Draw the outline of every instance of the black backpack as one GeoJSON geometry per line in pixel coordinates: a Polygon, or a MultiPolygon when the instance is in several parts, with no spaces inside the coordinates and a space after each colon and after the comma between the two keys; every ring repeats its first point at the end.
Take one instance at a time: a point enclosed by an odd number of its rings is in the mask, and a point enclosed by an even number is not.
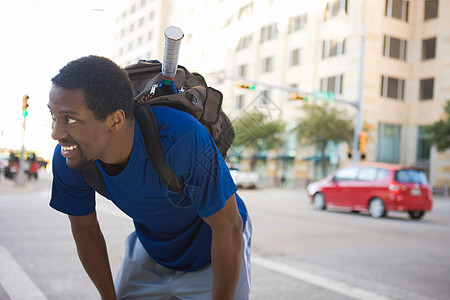
{"type": "MultiPolygon", "coordinates": [[[[166,163],[162,151],[159,133],[151,107],[153,104],[164,105],[187,112],[194,116],[202,125],[206,127],[224,158],[233,141],[235,135],[234,130],[228,117],[222,110],[222,104],[223,96],[221,92],[207,85],[205,80],[199,73],[190,73],[185,67],[179,66],[174,81],[179,92],[175,94],[166,94],[156,87],[162,81],[161,62],[140,60],[137,64],[124,67],[132,82],[134,90],[135,112],[135,118],[140,124],[147,153],[149,158],[158,174],[165,185],[174,192],[183,193],[184,182],[179,179],[166,163]]],[[[84,179],[95,191],[104,196],[104,188],[102,176],[94,161],[81,170],[84,179]]]]}

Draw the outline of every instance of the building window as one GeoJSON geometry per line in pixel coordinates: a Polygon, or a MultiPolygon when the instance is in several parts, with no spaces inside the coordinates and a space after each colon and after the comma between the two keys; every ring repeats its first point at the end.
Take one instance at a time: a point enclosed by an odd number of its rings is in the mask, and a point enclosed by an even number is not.
{"type": "Polygon", "coordinates": [[[395,163],[399,163],[400,151],[401,129],[399,125],[388,124],[384,123],[379,123],[378,129],[377,160],[378,162],[395,163]]]}
{"type": "Polygon", "coordinates": [[[334,0],[336,1],[331,1],[326,4],[325,15],[325,20],[327,20],[338,15],[339,13],[347,14],[347,0],[334,0]]]}
{"type": "Polygon", "coordinates": [[[430,157],[430,147],[428,143],[429,135],[426,131],[425,132],[424,126],[419,126],[418,128],[418,132],[417,153],[417,162],[425,162],[429,161],[430,157]]]}
{"type": "Polygon", "coordinates": [[[147,34],[147,40],[149,40],[149,41],[153,39],[153,31],[149,31],[147,34]]]}
{"type": "Polygon", "coordinates": [[[425,3],[425,9],[424,16],[424,20],[427,20],[435,18],[438,16],[438,0],[426,0],[425,3]]]}
{"type": "Polygon", "coordinates": [[[139,19],[139,25],[141,28],[144,24],[145,21],[143,16],[142,18],[139,19]]]}
{"type": "Polygon", "coordinates": [[[336,56],[340,56],[344,54],[345,54],[345,39],[343,40],[339,40],[336,39],[332,40],[327,40],[322,42],[322,59],[330,58],[336,56]]]}
{"type": "Polygon", "coordinates": [[[331,92],[334,94],[342,94],[343,92],[343,75],[341,74],[339,75],[333,76],[321,79],[320,90],[323,91],[331,92]]]}
{"type": "Polygon", "coordinates": [[[262,58],[261,69],[261,73],[267,73],[273,71],[273,57],[268,57],[263,59],[262,58]]]}
{"type": "Polygon", "coordinates": [[[243,109],[245,106],[245,95],[237,95],[236,97],[235,108],[239,110],[239,109],[243,109]]]}
{"type": "Polygon", "coordinates": [[[307,18],[307,14],[306,13],[292,17],[289,18],[288,23],[288,33],[290,33],[304,29],[306,22],[307,18]]]}
{"type": "Polygon", "coordinates": [[[253,9],[253,2],[250,2],[250,3],[244,6],[239,9],[238,18],[238,20],[240,20],[245,17],[251,16],[253,9]]]}
{"type": "Polygon", "coordinates": [[[395,78],[386,76],[382,76],[381,85],[381,96],[384,97],[402,100],[404,99],[404,91],[405,81],[402,79],[395,78]]]}
{"type": "Polygon", "coordinates": [[[247,35],[240,38],[238,43],[237,50],[238,51],[243,49],[248,48],[251,46],[252,42],[252,35],[250,34],[251,35],[247,35]]]}
{"type": "Polygon", "coordinates": [[[150,22],[151,21],[153,20],[155,15],[155,11],[151,11],[148,17],[150,22]]]}
{"type": "Polygon", "coordinates": [[[289,66],[295,66],[300,65],[301,53],[300,49],[295,49],[290,51],[289,62],[289,66]]]}
{"type": "Polygon", "coordinates": [[[261,29],[261,43],[263,43],[270,40],[276,39],[277,35],[277,25],[278,24],[274,23],[272,24],[271,24],[262,28],[261,29]]]}
{"type": "Polygon", "coordinates": [[[434,78],[430,78],[426,79],[422,79],[420,82],[420,100],[429,100],[433,98],[434,80],[434,78]]]}
{"type": "Polygon", "coordinates": [[[243,64],[244,65],[239,65],[238,68],[238,77],[240,77],[245,78],[247,75],[247,65],[243,64]]]}
{"type": "Polygon", "coordinates": [[[385,14],[387,17],[394,18],[407,22],[408,21],[408,17],[409,1],[403,0],[386,0],[386,7],[385,14]]]}
{"type": "Polygon", "coordinates": [[[265,90],[263,91],[262,91],[260,95],[261,95],[259,102],[259,105],[262,106],[268,106],[270,104],[271,100],[270,96],[270,92],[269,90],[265,90]]]}
{"type": "Polygon", "coordinates": [[[434,38],[424,39],[422,42],[422,60],[431,59],[435,58],[436,48],[436,37],[432,37],[434,38]]]}
{"type": "Polygon", "coordinates": [[[384,38],[384,43],[383,54],[384,56],[398,59],[406,61],[406,55],[407,41],[385,35],[384,38]]]}

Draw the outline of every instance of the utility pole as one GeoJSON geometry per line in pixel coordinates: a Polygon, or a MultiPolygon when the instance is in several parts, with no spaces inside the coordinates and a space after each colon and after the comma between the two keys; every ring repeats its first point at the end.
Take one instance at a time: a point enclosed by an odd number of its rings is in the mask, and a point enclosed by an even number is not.
{"type": "Polygon", "coordinates": [[[356,106],[357,111],[355,119],[354,135],[353,140],[353,153],[352,157],[354,163],[359,163],[361,154],[359,150],[359,134],[362,130],[362,108],[363,80],[364,62],[365,46],[366,26],[364,25],[362,26],[361,39],[360,61],[359,68],[359,75],[358,92],[356,106]]]}

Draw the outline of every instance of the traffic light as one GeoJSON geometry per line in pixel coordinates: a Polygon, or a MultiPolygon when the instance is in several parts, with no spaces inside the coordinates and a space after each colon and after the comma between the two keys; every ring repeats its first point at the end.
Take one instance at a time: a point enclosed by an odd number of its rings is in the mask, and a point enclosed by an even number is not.
{"type": "Polygon", "coordinates": [[[27,102],[29,98],[29,97],[27,94],[23,96],[22,113],[22,114],[24,118],[27,117],[28,113],[27,109],[29,106],[27,102]]]}
{"type": "Polygon", "coordinates": [[[367,137],[365,132],[363,131],[361,132],[360,132],[358,136],[359,146],[359,150],[361,157],[361,159],[365,159],[365,151],[366,141],[367,137]]]}
{"type": "Polygon", "coordinates": [[[249,90],[253,90],[255,89],[255,85],[251,84],[248,84],[238,83],[236,86],[240,88],[248,89],[249,90]]]}
{"type": "Polygon", "coordinates": [[[293,91],[290,95],[290,100],[292,101],[296,100],[300,100],[307,101],[308,100],[307,96],[301,95],[294,92],[293,91]]]}

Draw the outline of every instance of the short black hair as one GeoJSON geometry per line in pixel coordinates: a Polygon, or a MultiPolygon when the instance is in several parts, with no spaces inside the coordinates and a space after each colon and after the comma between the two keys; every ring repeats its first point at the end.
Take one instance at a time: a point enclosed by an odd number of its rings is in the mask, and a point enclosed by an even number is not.
{"type": "Polygon", "coordinates": [[[126,72],[111,60],[105,57],[91,55],[74,60],[70,62],[60,70],[58,74],[51,79],[52,83],[60,87],[70,89],[83,89],[86,96],[86,103],[89,109],[93,110],[96,119],[103,121],[110,114],[119,109],[123,110],[127,119],[134,118],[133,86],[126,72]]]}

